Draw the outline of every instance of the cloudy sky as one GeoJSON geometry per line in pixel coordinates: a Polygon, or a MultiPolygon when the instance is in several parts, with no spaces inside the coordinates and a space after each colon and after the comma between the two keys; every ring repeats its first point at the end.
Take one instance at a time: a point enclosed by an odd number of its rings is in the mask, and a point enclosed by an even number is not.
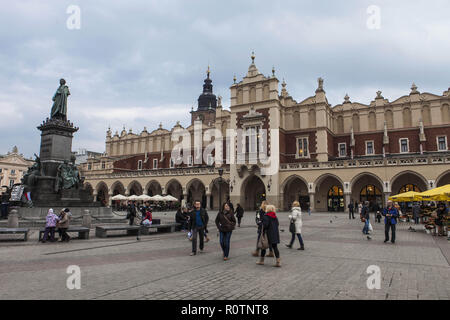
{"type": "Polygon", "coordinates": [[[413,80],[422,91],[441,94],[450,87],[450,18],[450,2],[446,0],[416,1],[361,1],[282,1],[248,0],[232,1],[170,0],[84,1],[76,0],[40,1],[28,0],[12,1],[0,0],[0,154],[7,153],[15,144],[28,158],[39,151],[40,135],[36,128],[49,114],[53,96],[61,77],[65,78],[70,89],[68,116],[80,129],[73,141],[73,151],[82,148],[103,152],[106,129],[110,126],[113,132],[125,126],[138,133],[146,126],[150,131],[162,121],[164,128],[171,128],[179,119],[184,126],[190,123],[189,112],[201,91],[207,65],[211,65],[215,93],[222,95],[225,107],[229,107],[229,87],[235,73],[239,81],[247,72],[252,50],[256,53],[256,65],[262,73],[269,75],[273,65],[280,80],[286,79],[288,92],[298,101],[314,94],[319,75],[325,79],[324,86],[329,102],[334,105],[341,103],[346,93],[355,101],[367,104],[374,98],[376,90],[381,90],[384,97],[393,100],[409,92],[413,80]],[[67,8],[73,4],[80,8],[80,29],[69,29],[67,8]],[[368,8],[374,5],[380,9],[379,29],[368,28],[375,15],[368,8]]]}

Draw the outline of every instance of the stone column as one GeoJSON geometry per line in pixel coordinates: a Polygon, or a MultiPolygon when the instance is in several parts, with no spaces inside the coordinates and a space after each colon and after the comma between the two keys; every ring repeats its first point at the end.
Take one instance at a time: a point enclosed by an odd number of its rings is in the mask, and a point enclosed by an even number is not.
{"type": "Polygon", "coordinates": [[[351,193],[346,193],[344,194],[345,200],[345,206],[344,210],[345,209],[344,211],[347,213],[349,213],[349,209],[348,206],[350,203],[351,197],[351,193]]]}
{"type": "Polygon", "coordinates": [[[313,211],[314,211],[315,207],[315,193],[309,193],[310,205],[310,210],[313,211]]]}
{"type": "Polygon", "coordinates": [[[110,193],[108,195],[108,207],[112,207],[112,199],[113,195],[114,194],[110,193]]]}
{"type": "Polygon", "coordinates": [[[8,216],[8,228],[18,228],[19,226],[19,217],[17,209],[12,209],[8,216]]]}
{"type": "Polygon", "coordinates": [[[392,192],[384,192],[384,198],[385,196],[384,202],[384,206],[387,206],[387,202],[389,197],[391,193],[392,192]]]}

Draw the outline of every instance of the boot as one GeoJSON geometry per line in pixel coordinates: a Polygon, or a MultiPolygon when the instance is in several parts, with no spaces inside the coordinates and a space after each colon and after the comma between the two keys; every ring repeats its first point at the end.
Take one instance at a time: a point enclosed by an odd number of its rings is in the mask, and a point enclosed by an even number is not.
{"type": "Polygon", "coordinates": [[[276,261],[276,265],[275,263],[274,267],[281,267],[281,263],[280,258],[277,258],[276,261]]]}
{"type": "Polygon", "coordinates": [[[266,256],[270,257],[274,257],[274,255],[273,251],[270,251],[268,255],[266,256]]]}
{"type": "Polygon", "coordinates": [[[259,250],[256,250],[252,252],[252,256],[257,257],[259,256],[259,250]]]}
{"type": "Polygon", "coordinates": [[[260,260],[257,262],[255,263],[258,265],[264,265],[264,257],[260,257],[260,260]]]}
{"type": "Polygon", "coordinates": [[[303,245],[299,248],[297,249],[299,250],[305,250],[303,245]]]}

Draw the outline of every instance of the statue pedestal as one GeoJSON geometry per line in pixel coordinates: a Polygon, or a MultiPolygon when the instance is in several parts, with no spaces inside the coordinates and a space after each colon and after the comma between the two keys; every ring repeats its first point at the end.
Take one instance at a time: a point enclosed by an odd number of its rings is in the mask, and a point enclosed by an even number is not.
{"type": "Polygon", "coordinates": [[[15,209],[13,209],[8,216],[8,228],[18,228],[19,226],[19,218],[18,211],[15,209]]]}
{"type": "Polygon", "coordinates": [[[40,158],[43,177],[44,176],[56,177],[57,173],[57,167],[65,161],[71,162],[70,161],[72,154],[72,140],[74,132],[78,131],[78,128],[74,126],[72,122],[53,118],[49,119],[47,118],[38,128],[41,132],[40,158]]]}

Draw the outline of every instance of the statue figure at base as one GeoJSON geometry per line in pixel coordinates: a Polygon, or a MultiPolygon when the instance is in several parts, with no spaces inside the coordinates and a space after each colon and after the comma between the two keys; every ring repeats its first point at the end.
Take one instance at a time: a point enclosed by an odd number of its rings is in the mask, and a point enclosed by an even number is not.
{"type": "MultiPolygon", "coordinates": [[[[65,190],[74,188],[78,189],[80,184],[80,179],[79,172],[77,168],[74,163],[70,163],[66,160],[58,166],[56,179],[55,184],[55,192],[59,192],[61,189],[65,189],[65,190]]],[[[73,161],[73,157],[71,160],[73,161]]]]}

